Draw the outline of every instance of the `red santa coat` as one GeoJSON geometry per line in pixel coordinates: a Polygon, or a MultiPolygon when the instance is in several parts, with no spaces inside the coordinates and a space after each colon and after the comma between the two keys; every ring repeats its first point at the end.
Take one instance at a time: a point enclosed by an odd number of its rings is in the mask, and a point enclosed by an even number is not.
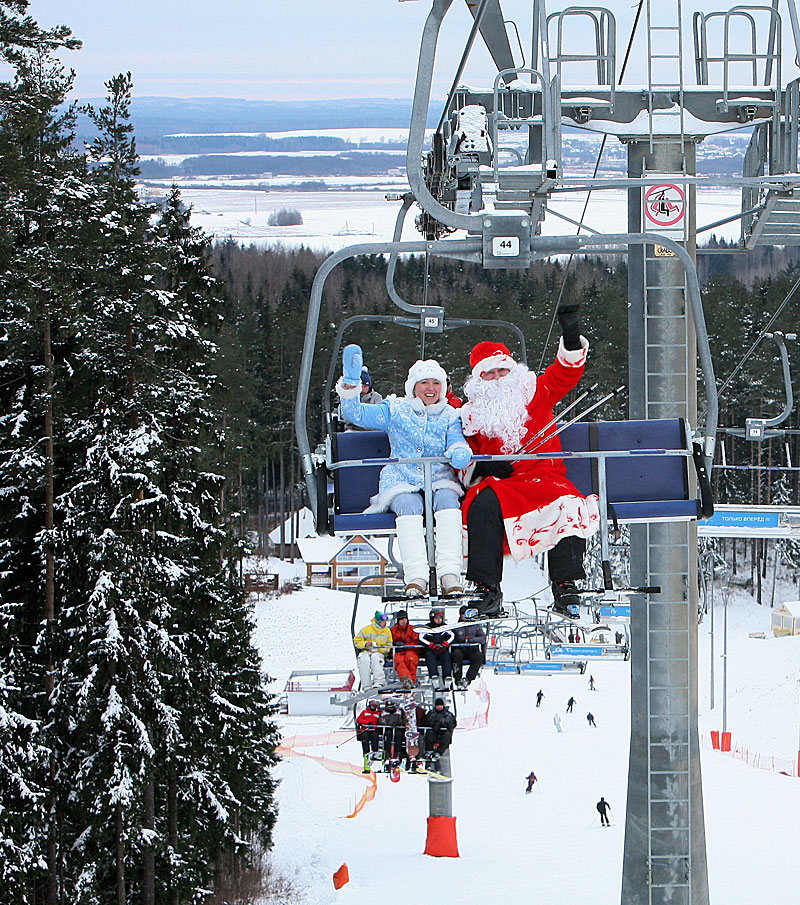
{"type": "MultiPolygon", "coordinates": [[[[478,493],[491,485],[500,502],[505,528],[504,548],[516,562],[552,548],[566,535],[588,537],[599,528],[598,498],[594,495],[585,498],[567,478],[563,458],[531,460],[515,463],[513,474],[502,480],[492,477],[485,478],[468,490],[462,502],[462,512],[465,526],[470,505],[478,493]]],[[[536,388],[527,407],[526,433],[520,442],[521,448],[554,418],[554,405],[578,384],[584,370],[586,349],[567,353],[561,345],[555,362],[538,377],[531,375],[536,388]]],[[[502,439],[488,436],[476,431],[471,422],[472,403],[466,402],[461,411],[464,434],[474,453],[479,454],[502,455],[502,439]]],[[[536,444],[542,443],[536,453],[561,451],[560,438],[549,436],[558,429],[555,424],[536,444]]]]}

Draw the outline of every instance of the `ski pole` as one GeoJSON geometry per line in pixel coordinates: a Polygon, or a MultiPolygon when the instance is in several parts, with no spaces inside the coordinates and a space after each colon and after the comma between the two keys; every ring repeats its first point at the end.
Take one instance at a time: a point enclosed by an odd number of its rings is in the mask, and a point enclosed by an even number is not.
{"type": "Polygon", "coordinates": [[[529,439],[519,451],[520,453],[524,453],[530,446],[561,418],[597,389],[598,385],[596,382],[580,395],[569,405],[557,415],[535,435],[529,439]]]}
{"type": "Polygon", "coordinates": [[[342,745],[345,744],[354,739],[357,738],[357,733],[354,733],[354,734],[350,736],[334,747],[337,749],[342,745]]]}
{"type": "Polygon", "coordinates": [[[558,430],[544,438],[535,446],[531,450],[525,449],[526,454],[533,454],[546,442],[556,437],[566,429],[583,418],[590,414],[598,408],[605,404],[625,389],[625,384],[607,394],[591,406],[558,428],[558,430]]]}

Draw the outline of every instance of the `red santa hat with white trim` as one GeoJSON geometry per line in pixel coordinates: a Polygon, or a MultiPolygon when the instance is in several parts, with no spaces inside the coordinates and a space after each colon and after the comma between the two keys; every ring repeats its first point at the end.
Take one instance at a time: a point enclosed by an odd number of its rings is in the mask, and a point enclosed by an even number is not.
{"type": "Polygon", "coordinates": [[[510,370],[517,364],[512,357],[508,348],[500,342],[483,341],[474,346],[470,355],[470,364],[473,377],[478,377],[488,371],[498,368],[506,368],[510,370]]]}

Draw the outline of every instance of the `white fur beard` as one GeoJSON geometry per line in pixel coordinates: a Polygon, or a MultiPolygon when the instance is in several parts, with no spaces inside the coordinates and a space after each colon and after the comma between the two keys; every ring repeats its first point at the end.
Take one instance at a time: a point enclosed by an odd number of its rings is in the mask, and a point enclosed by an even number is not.
{"type": "Polygon", "coordinates": [[[470,415],[470,427],[476,432],[502,440],[501,453],[510,454],[518,451],[526,431],[527,405],[531,398],[530,387],[532,375],[526,366],[518,364],[505,376],[495,380],[485,380],[479,376],[469,378],[464,385],[465,396],[472,404],[470,415]]]}

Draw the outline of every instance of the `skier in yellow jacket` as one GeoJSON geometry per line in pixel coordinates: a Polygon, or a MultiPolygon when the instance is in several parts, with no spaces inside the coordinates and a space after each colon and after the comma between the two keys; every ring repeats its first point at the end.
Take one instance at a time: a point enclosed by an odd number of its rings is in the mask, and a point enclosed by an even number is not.
{"type": "Polygon", "coordinates": [[[357,652],[357,658],[362,690],[384,686],[386,682],[384,671],[384,660],[390,656],[392,648],[392,635],[388,625],[388,615],[380,611],[376,611],[370,623],[359,631],[354,638],[354,642],[357,652]]]}

